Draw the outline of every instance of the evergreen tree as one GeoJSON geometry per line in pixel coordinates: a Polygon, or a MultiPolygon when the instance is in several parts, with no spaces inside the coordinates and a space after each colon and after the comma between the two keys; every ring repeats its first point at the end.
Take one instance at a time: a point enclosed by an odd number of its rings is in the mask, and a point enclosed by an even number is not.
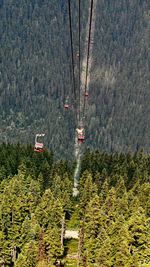
{"type": "Polygon", "coordinates": [[[52,228],[54,227],[49,226],[45,234],[44,239],[46,252],[47,260],[50,266],[51,266],[55,263],[57,259],[61,257],[63,253],[61,245],[61,233],[60,228],[56,227],[52,228]]]}
{"type": "Polygon", "coordinates": [[[132,247],[133,256],[137,259],[139,264],[147,263],[149,262],[149,258],[150,242],[150,223],[149,219],[145,216],[144,210],[140,207],[137,207],[137,210],[133,213],[128,222],[128,225],[129,233],[132,239],[131,245],[132,247]]]}
{"type": "MultiPolygon", "coordinates": [[[[128,267],[132,266],[132,255],[130,252],[130,244],[132,241],[132,237],[131,239],[128,229],[128,227],[125,222],[126,221],[122,222],[121,221],[121,226],[119,231],[115,234],[119,235],[115,237],[115,241],[113,236],[114,243],[113,241],[113,245],[114,247],[113,251],[115,252],[114,259],[114,266],[117,267],[124,267],[124,266],[128,267]]],[[[118,224],[118,222],[117,220],[115,224],[118,224]]]]}
{"type": "Polygon", "coordinates": [[[87,263],[88,265],[93,263],[94,265],[95,261],[95,256],[97,252],[98,247],[97,246],[98,244],[97,239],[101,229],[100,226],[101,226],[100,209],[100,203],[99,198],[96,194],[94,198],[94,195],[93,197],[88,204],[85,213],[85,219],[84,230],[85,228],[84,241],[85,242],[84,249],[86,250],[87,258],[87,263]],[[92,217],[92,221],[91,219],[92,217]]]}
{"type": "Polygon", "coordinates": [[[22,252],[20,253],[18,258],[15,264],[15,267],[36,267],[38,262],[38,246],[37,242],[32,240],[28,243],[26,243],[22,250],[22,252]]]}
{"type": "Polygon", "coordinates": [[[92,197],[97,193],[97,188],[95,184],[93,184],[92,179],[92,177],[90,173],[86,172],[85,172],[81,178],[80,181],[80,192],[79,190],[80,198],[80,209],[81,213],[85,211],[86,206],[92,197]]]}
{"type": "Polygon", "coordinates": [[[106,230],[102,227],[99,234],[97,241],[97,245],[98,245],[95,257],[96,266],[112,267],[112,252],[111,241],[108,235],[107,234],[106,230]]]}

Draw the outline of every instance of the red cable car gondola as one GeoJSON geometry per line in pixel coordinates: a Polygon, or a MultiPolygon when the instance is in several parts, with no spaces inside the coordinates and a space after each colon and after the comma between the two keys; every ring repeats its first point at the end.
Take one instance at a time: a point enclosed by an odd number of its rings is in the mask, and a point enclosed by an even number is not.
{"type": "Polygon", "coordinates": [[[77,135],[78,143],[83,143],[85,141],[85,137],[84,128],[77,128],[76,131],[77,131],[77,135]]]}
{"type": "Polygon", "coordinates": [[[64,104],[64,109],[67,110],[69,109],[69,104],[65,103],[67,104],[64,104]]]}
{"type": "Polygon", "coordinates": [[[64,108],[66,110],[68,110],[70,108],[68,96],[65,101],[64,108]]]}
{"type": "Polygon", "coordinates": [[[37,141],[39,137],[43,137],[46,135],[44,134],[36,134],[35,140],[34,151],[40,153],[44,152],[44,143],[40,142],[37,141]]]}

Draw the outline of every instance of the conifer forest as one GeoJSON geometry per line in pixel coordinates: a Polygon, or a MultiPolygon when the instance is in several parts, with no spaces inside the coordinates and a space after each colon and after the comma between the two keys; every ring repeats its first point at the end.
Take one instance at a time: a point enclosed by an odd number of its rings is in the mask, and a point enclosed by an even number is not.
{"type": "MultiPolygon", "coordinates": [[[[70,42],[69,29],[67,0],[0,0],[0,10],[1,25],[0,29],[1,43],[1,52],[0,59],[1,63],[0,104],[0,142],[11,142],[32,143],[37,132],[42,131],[46,133],[45,138],[46,145],[55,152],[58,157],[71,158],[74,142],[75,120],[73,106],[66,115],[63,107],[66,95],[68,96],[72,107],[72,94],[70,72],[70,42]]],[[[92,61],[88,106],[86,113],[85,129],[87,138],[86,145],[92,149],[99,149],[109,152],[135,151],[140,148],[150,153],[150,91],[150,33],[150,0],[98,0],[96,7],[96,17],[92,61]]],[[[78,46],[78,0],[70,0],[71,4],[74,51],[74,60],[76,66],[78,46]]],[[[85,41],[85,30],[87,22],[89,1],[81,0],[81,60],[82,60],[85,41]]]]}
{"type": "Polygon", "coordinates": [[[61,266],[81,266],[106,266],[121,267],[125,266],[132,267],[148,267],[150,263],[150,257],[149,253],[150,249],[150,185],[149,181],[150,175],[150,157],[142,152],[133,154],[129,153],[125,155],[122,153],[108,154],[97,151],[93,152],[87,150],[84,154],[82,159],[79,188],[79,194],[76,198],[72,196],[74,164],[62,160],[58,161],[54,161],[53,153],[46,151],[42,154],[36,154],[30,146],[4,144],[0,146],[0,180],[1,178],[0,191],[1,195],[0,202],[1,213],[0,222],[1,229],[0,234],[0,262],[1,266],[29,267],[34,266],[44,267],[61,266]],[[71,240],[63,239],[65,229],[78,229],[79,236],[78,240],[71,244],[71,240]],[[75,249],[76,253],[71,252],[75,249]]]}
{"type": "Polygon", "coordinates": [[[0,0],[0,267],[150,267],[150,0],[145,0],[0,0]]]}

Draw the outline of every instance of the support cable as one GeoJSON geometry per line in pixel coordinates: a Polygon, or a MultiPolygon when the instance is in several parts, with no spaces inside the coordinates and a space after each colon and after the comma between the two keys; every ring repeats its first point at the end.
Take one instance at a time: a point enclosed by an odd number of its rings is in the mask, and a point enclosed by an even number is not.
{"type": "Polygon", "coordinates": [[[93,0],[91,0],[90,15],[89,29],[88,42],[88,48],[87,55],[86,70],[86,75],[85,84],[84,97],[83,112],[83,118],[85,114],[85,112],[86,99],[87,85],[88,78],[89,64],[90,48],[91,36],[91,29],[92,23],[93,7],[93,0]]]}
{"type": "Polygon", "coordinates": [[[80,97],[81,91],[80,93],[81,89],[81,49],[80,45],[81,33],[81,24],[80,19],[81,9],[80,0],[78,0],[78,9],[79,15],[78,13],[79,17],[78,21],[78,25],[79,37],[78,35],[79,41],[78,39],[79,45],[79,58],[78,65],[79,63],[78,68],[78,79],[79,81],[78,80],[79,88],[79,121],[80,123],[80,119],[81,113],[80,115],[81,109],[80,97]]]}
{"type": "Polygon", "coordinates": [[[71,13],[71,9],[70,0],[68,0],[68,6],[69,16],[69,20],[70,36],[71,52],[71,56],[72,72],[72,76],[73,86],[73,90],[75,102],[76,105],[76,94],[75,79],[75,74],[74,65],[74,61],[73,46],[73,42],[72,27],[72,22],[71,13]]]}

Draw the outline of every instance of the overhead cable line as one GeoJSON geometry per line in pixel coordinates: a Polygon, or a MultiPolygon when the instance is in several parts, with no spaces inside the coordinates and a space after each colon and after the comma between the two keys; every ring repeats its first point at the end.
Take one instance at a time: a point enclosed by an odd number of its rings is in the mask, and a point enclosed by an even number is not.
{"type": "Polygon", "coordinates": [[[91,31],[92,23],[93,7],[93,0],[91,0],[90,13],[90,18],[89,27],[88,42],[87,56],[86,69],[86,75],[85,84],[84,97],[83,112],[83,116],[84,118],[85,110],[86,100],[87,84],[88,79],[89,63],[90,50],[91,36],[91,31]]]}
{"type": "Polygon", "coordinates": [[[78,35],[79,41],[78,39],[79,45],[79,52],[78,50],[79,54],[79,59],[78,64],[79,62],[78,69],[78,81],[79,79],[78,83],[79,85],[78,84],[79,88],[79,120],[80,122],[80,118],[81,114],[80,116],[81,109],[80,104],[81,106],[80,99],[80,92],[81,88],[80,90],[81,84],[81,51],[80,46],[81,30],[80,15],[81,11],[80,13],[81,9],[80,0],[78,0],[78,9],[79,15],[78,13],[79,18],[78,21],[78,25],[79,37],[78,35]]]}
{"type": "Polygon", "coordinates": [[[70,33],[70,37],[71,53],[71,59],[72,71],[72,75],[73,89],[74,97],[76,103],[76,94],[75,79],[75,75],[74,64],[74,60],[73,45],[73,41],[72,26],[72,22],[71,9],[70,0],[68,0],[68,4],[69,18],[69,23],[70,33]]]}

